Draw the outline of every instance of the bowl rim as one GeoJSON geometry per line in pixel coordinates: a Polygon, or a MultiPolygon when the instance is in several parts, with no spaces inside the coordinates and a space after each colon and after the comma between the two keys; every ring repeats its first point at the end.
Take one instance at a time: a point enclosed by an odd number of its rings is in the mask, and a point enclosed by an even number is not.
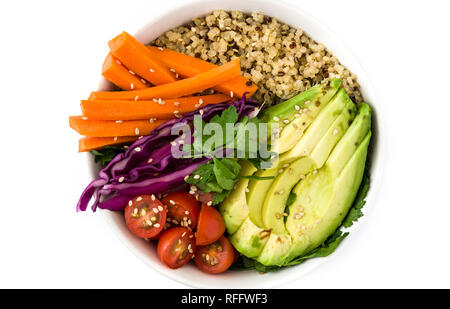
{"type": "MultiPolygon", "coordinates": [[[[361,224],[368,215],[379,198],[379,193],[381,189],[383,174],[381,163],[385,161],[387,157],[385,147],[386,141],[385,132],[385,124],[379,121],[373,121],[374,142],[375,146],[371,153],[371,185],[364,208],[364,217],[354,224],[351,229],[351,233],[342,242],[333,254],[325,258],[312,259],[303,264],[291,267],[267,275],[266,280],[259,280],[251,288],[272,288],[280,286],[301,278],[320,265],[333,259],[336,254],[348,245],[353,234],[357,234],[361,224]],[[282,273],[284,275],[273,275],[282,273]]],[[[250,11],[258,11],[260,6],[277,6],[279,10],[289,10],[306,19],[333,41],[338,45],[343,52],[347,54],[346,58],[352,60],[352,65],[348,66],[343,60],[341,63],[351,71],[356,73],[358,81],[361,85],[361,90],[365,99],[369,98],[369,103],[373,111],[373,116],[376,120],[378,115],[384,115],[382,105],[376,96],[372,83],[357,57],[342,39],[324,23],[299,7],[297,4],[282,1],[264,0],[246,0],[244,6],[255,6],[250,11]]],[[[222,284],[201,283],[194,280],[189,280],[179,275],[179,270],[173,270],[151,261],[142,251],[130,242],[129,236],[118,227],[113,212],[106,210],[100,210],[101,216],[108,226],[125,246],[136,256],[147,265],[159,273],[179,283],[196,288],[224,288],[222,284]]],[[[188,3],[176,4],[163,14],[156,14],[134,34],[141,41],[145,36],[150,26],[163,22],[176,12],[185,10],[195,6],[217,3],[223,7],[233,3],[239,2],[239,0],[228,0],[226,4],[216,0],[193,0],[188,3]]],[[[86,156],[91,173],[91,179],[97,177],[98,166],[94,164],[88,153],[86,156]]],[[[105,90],[108,86],[108,82],[102,77],[98,89],[105,90]]],[[[248,271],[240,271],[240,273],[255,272],[253,269],[248,271]]],[[[328,48],[329,44],[317,39],[328,48]]],[[[263,11],[264,14],[271,15],[271,11],[263,11]]],[[[172,29],[174,27],[167,27],[164,31],[172,29]]],[[[332,55],[336,55],[331,47],[332,55]]],[[[312,34],[311,36],[315,41],[316,39],[312,34]]],[[[340,61],[342,57],[336,56],[340,61]]],[[[282,18],[276,18],[282,22],[282,18]]],[[[310,31],[304,31],[309,35],[310,31]]],[[[197,14],[201,16],[205,14],[197,14]]]]}

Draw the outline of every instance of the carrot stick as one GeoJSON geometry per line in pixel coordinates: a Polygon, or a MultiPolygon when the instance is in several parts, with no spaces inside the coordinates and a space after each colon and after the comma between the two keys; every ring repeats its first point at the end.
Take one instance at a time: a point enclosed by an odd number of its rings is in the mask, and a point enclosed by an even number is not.
{"type": "Polygon", "coordinates": [[[123,137],[84,137],[79,140],[79,152],[85,152],[90,151],[96,149],[102,148],[106,146],[116,145],[125,143],[132,142],[138,139],[138,137],[136,136],[125,136],[123,137]]]}
{"type": "Polygon", "coordinates": [[[120,88],[126,90],[139,89],[143,89],[148,87],[147,82],[134,74],[130,73],[128,69],[123,66],[119,60],[109,53],[105,60],[103,64],[102,71],[102,75],[108,80],[120,88]]]}
{"type": "Polygon", "coordinates": [[[82,114],[89,119],[114,120],[118,119],[125,120],[133,120],[148,119],[152,117],[158,119],[171,119],[179,115],[196,110],[201,106],[229,101],[231,97],[221,94],[197,96],[184,97],[176,99],[171,99],[158,101],[148,100],[139,101],[121,100],[117,101],[113,100],[82,100],[81,103],[82,114]]]}
{"type": "Polygon", "coordinates": [[[174,82],[140,90],[128,91],[120,91],[106,92],[102,91],[92,92],[89,99],[108,100],[135,100],[136,98],[143,100],[160,99],[158,98],[166,99],[177,98],[193,94],[215,86],[238,76],[240,76],[240,64],[238,59],[234,59],[228,63],[192,77],[174,82]]]}
{"type": "MultiPolygon", "coordinates": [[[[168,49],[164,49],[153,46],[147,46],[165,65],[183,77],[191,77],[214,68],[217,66],[209,62],[168,49]]],[[[251,95],[257,90],[257,86],[253,84],[244,77],[240,76],[213,87],[220,92],[228,94],[233,92],[235,96],[240,97],[247,91],[251,95]]]]}
{"type": "Polygon", "coordinates": [[[126,32],[124,32],[108,42],[108,44],[112,54],[117,58],[128,68],[154,85],[158,85],[176,81],[175,75],[144,45],[126,32]]]}
{"type": "Polygon", "coordinates": [[[69,123],[70,127],[82,135],[88,136],[103,137],[136,136],[148,135],[152,130],[164,122],[163,120],[156,120],[150,119],[151,120],[115,121],[109,121],[90,119],[80,116],[69,116],[69,123]]]}

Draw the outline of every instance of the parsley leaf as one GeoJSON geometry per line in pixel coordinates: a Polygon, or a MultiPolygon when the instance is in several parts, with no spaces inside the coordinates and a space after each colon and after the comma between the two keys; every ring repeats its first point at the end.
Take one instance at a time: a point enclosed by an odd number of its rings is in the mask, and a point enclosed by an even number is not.
{"type": "Polygon", "coordinates": [[[93,150],[89,152],[94,156],[94,162],[96,163],[101,162],[102,166],[106,166],[117,154],[125,152],[127,148],[126,146],[105,146],[104,148],[97,150],[93,150]]]}

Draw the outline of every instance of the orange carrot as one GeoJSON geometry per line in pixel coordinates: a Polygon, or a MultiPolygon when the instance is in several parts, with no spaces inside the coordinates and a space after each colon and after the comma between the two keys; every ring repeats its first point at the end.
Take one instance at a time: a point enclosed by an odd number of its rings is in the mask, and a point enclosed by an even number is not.
{"type": "Polygon", "coordinates": [[[162,101],[154,100],[137,101],[123,100],[116,101],[114,100],[81,100],[82,115],[90,119],[113,120],[119,119],[124,120],[133,120],[148,119],[152,117],[158,119],[171,119],[177,116],[196,110],[201,106],[229,101],[231,97],[221,94],[197,96],[184,97],[176,99],[160,100],[162,101]]]}
{"type": "Polygon", "coordinates": [[[176,81],[175,75],[144,45],[126,32],[124,32],[108,42],[108,44],[112,54],[117,58],[128,68],[154,85],[158,85],[176,81]]]}
{"type": "MultiPolygon", "coordinates": [[[[191,77],[206,71],[216,68],[217,66],[201,59],[193,57],[168,49],[164,49],[153,46],[147,46],[165,65],[171,69],[175,70],[176,73],[183,77],[191,77]]],[[[257,89],[257,86],[253,84],[244,77],[240,76],[213,87],[220,92],[230,94],[232,91],[235,96],[240,97],[246,92],[249,92],[251,96],[257,89]]]]}
{"type": "Polygon", "coordinates": [[[108,100],[135,100],[136,98],[141,100],[164,99],[178,98],[196,93],[215,86],[238,76],[240,76],[240,64],[238,59],[234,59],[228,63],[192,77],[174,82],[140,90],[128,91],[120,91],[106,92],[102,91],[92,92],[89,99],[108,100]]]}
{"type": "Polygon", "coordinates": [[[97,120],[93,119],[91,120],[81,116],[69,116],[69,123],[70,127],[82,135],[100,137],[138,136],[147,135],[158,126],[164,122],[163,120],[156,120],[152,119],[146,120],[120,121],[122,120],[114,121],[97,120]]]}
{"type": "Polygon", "coordinates": [[[79,152],[85,152],[90,151],[96,149],[102,148],[106,146],[116,145],[125,143],[132,142],[138,139],[138,137],[136,136],[125,136],[123,137],[84,137],[79,140],[79,152]]]}
{"type": "Polygon", "coordinates": [[[103,64],[102,71],[102,75],[108,80],[117,86],[124,90],[143,89],[148,87],[148,83],[134,74],[130,73],[128,69],[123,66],[119,60],[109,53],[105,60],[103,64]]]}

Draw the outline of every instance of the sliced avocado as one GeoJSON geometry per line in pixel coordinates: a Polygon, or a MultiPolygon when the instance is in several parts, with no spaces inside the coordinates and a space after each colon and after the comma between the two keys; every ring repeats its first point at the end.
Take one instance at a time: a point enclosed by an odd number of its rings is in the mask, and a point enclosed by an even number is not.
{"type": "Polygon", "coordinates": [[[232,243],[236,250],[248,257],[253,258],[258,256],[263,250],[268,240],[271,233],[269,230],[265,230],[258,227],[247,217],[241,225],[236,232],[229,237],[230,242],[232,243]]]}
{"type": "Polygon", "coordinates": [[[316,173],[308,175],[306,179],[298,184],[293,190],[297,197],[294,203],[289,206],[289,215],[286,221],[286,228],[293,239],[293,245],[288,259],[304,254],[317,247],[331,235],[341,223],[348,211],[356,195],[363,176],[368,147],[370,140],[371,132],[368,133],[355,150],[352,138],[348,138],[353,132],[347,132],[335,148],[339,153],[343,159],[350,157],[345,166],[340,174],[333,173],[333,163],[337,162],[333,152],[330,157],[334,157],[333,161],[327,161],[323,168],[316,173]]]}
{"type": "Polygon", "coordinates": [[[341,79],[333,79],[328,85],[324,87],[325,92],[323,95],[319,96],[313,101],[307,101],[302,106],[298,106],[298,112],[296,109],[293,119],[282,129],[278,139],[278,153],[281,154],[291,149],[302,136],[306,130],[320,112],[330,101],[339,89],[341,83],[341,79]]]}
{"type": "Polygon", "coordinates": [[[292,238],[287,234],[279,235],[272,233],[269,238],[264,248],[256,259],[259,262],[264,265],[276,265],[281,266],[285,263],[286,259],[289,255],[292,245],[292,238]]]}
{"type": "Polygon", "coordinates": [[[309,155],[337,118],[341,115],[350,99],[344,89],[340,89],[334,97],[325,107],[311,124],[302,137],[292,149],[280,156],[279,160],[280,164],[283,164],[291,162],[300,157],[309,155]]]}
{"type": "MultiPolygon", "coordinates": [[[[219,209],[224,219],[225,225],[227,230],[229,234],[233,234],[239,227],[248,216],[249,211],[248,209],[246,197],[246,192],[249,180],[248,178],[243,178],[237,182],[235,187],[226,199],[220,205],[219,209]]],[[[251,176],[257,169],[254,165],[249,162],[245,160],[240,160],[241,168],[239,176],[251,176]]]]}
{"type": "MultiPolygon", "coordinates": [[[[261,228],[265,227],[263,222],[262,215],[262,209],[265,197],[267,192],[273,183],[274,179],[268,179],[264,180],[250,180],[248,186],[247,200],[247,204],[249,209],[249,217],[252,221],[256,225],[261,228]]],[[[260,170],[254,174],[255,176],[264,177],[276,177],[279,173],[279,167],[264,170],[260,170]]]]}
{"type": "Polygon", "coordinates": [[[332,155],[327,159],[327,164],[332,172],[334,177],[337,177],[348,161],[353,153],[359,145],[370,130],[371,124],[371,110],[369,106],[365,103],[361,103],[357,106],[359,107],[358,113],[353,121],[351,125],[345,134],[344,138],[341,140],[333,151],[332,155]]]}
{"type": "Polygon", "coordinates": [[[286,233],[284,222],[285,218],[284,214],[285,212],[285,206],[290,193],[293,187],[300,181],[305,178],[306,175],[315,169],[315,162],[307,157],[303,157],[295,161],[288,166],[284,166],[284,171],[276,177],[266,194],[262,208],[262,218],[265,228],[272,229],[273,233],[281,235],[286,233]]]}
{"type": "Polygon", "coordinates": [[[318,168],[322,167],[325,162],[333,149],[349,127],[356,114],[356,107],[355,105],[348,96],[346,96],[348,100],[346,105],[342,113],[333,123],[319,142],[311,152],[309,156],[314,160],[318,168]]]}

